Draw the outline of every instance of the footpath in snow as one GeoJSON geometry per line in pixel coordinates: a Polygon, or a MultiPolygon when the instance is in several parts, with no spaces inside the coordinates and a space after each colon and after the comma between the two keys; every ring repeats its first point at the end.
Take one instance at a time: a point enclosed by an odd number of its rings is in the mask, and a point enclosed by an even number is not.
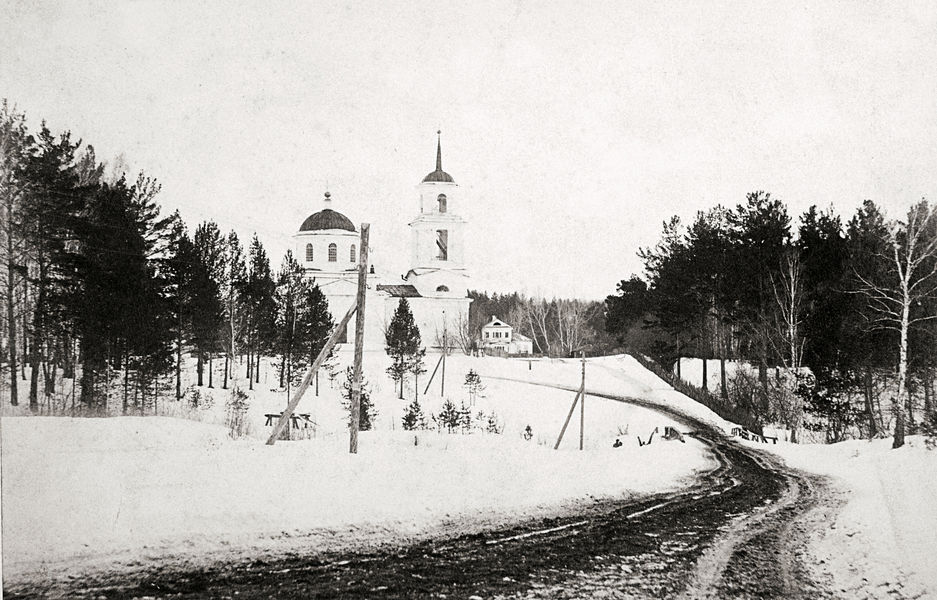
{"type": "MultiPolygon", "coordinates": [[[[598,398],[586,399],[586,451],[578,452],[578,408],[560,451],[551,449],[574,396],[571,392],[494,379],[493,375],[577,384],[580,365],[575,361],[543,361],[535,364],[494,358],[453,357],[447,365],[451,398],[457,405],[468,398],[460,383],[470,367],[480,371],[486,388],[471,410],[496,414],[504,433],[451,434],[434,431],[402,432],[399,419],[410,399],[399,400],[383,372],[383,359],[372,352],[367,369],[378,414],[374,431],[362,433],[358,455],[347,454],[346,416],[337,390],[323,384],[320,396],[305,397],[298,411],[310,413],[318,424],[314,439],[265,445],[264,413],[282,410],[286,393],[262,390],[253,395],[250,413],[253,437],[234,441],[212,413],[201,422],[165,417],[122,417],[103,419],[20,417],[2,419],[3,572],[8,579],[39,577],[67,567],[95,568],[117,563],[134,565],[164,559],[216,560],[233,553],[326,550],[346,546],[356,539],[372,543],[409,539],[463,522],[479,527],[516,519],[537,518],[592,499],[660,492],[686,485],[694,474],[715,464],[702,445],[689,438],[686,443],[657,441],[641,448],[636,439],[675,423],[652,411],[598,398]],[[625,445],[611,448],[616,437],[625,445]]],[[[643,394],[664,384],[638,366],[633,379],[622,380],[620,359],[609,369],[590,366],[586,377],[616,393],[643,394]]],[[[427,413],[438,411],[443,398],[434,392],[420,399],[427,413]]]]}

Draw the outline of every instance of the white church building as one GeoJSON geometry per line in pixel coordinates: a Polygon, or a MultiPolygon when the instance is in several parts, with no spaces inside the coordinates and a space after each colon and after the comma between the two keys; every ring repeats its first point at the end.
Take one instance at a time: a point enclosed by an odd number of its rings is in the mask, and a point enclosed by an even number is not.
{"type": "MultiPolygon", "coordinates": [[[[466,269],[463,243],[466,221],[457,214],[460,199],[459,188],[451,176],[442,169],[441,141],[437,140],[436,169],[426,175],[418,187],[418,214],[409,224],[411,231],[410,268],[406,274],[387,277],[371,264],[366,298],[365,347],[375,349],[384,348],[384,330],[391,320],[401,298],[407,298],[426,348],[441,347],[444,332],[455,332],[461,322],[467,322],[471,300],[467,294],[469,279],[466,269]]],[[[355,300],[357,289],[357,267],[360,233],[351,220],[333,208],[331,194],[326,192],[322,209],[308,217],[294,236],[294,255],[328,300],[330,312],[336,321],[341,319],[355,300]]],[[[354,331],[353,320],[348,331],[354,331]]]]}

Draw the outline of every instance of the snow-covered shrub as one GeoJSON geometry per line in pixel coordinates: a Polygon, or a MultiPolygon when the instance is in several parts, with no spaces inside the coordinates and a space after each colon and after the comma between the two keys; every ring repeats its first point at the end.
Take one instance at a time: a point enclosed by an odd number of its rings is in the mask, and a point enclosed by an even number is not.
{"type": "Polygon", "coordinates": [[[526,441],[530,441],[533,437],[533,432],[532,427],[528,424],[525,428],[524,430],[523,437],[526,441]]]}
{"type": "Polygon", "coordinates": [[[231,393],[226,403],[226,414],[225,423],[231,438],[236,439],[240,439],[250,434],[250,425],[246,416],[249,408],[248,395],[239,388],[234,388],[231,393]]]}
{"type": "Polygon", "coordinates": [[[195,409],[208,410],[212,408],[214,404],[214,399],[212,395],[207,392],[203,394],[199,388],[194,386],[190,386],[186,393],[188,400],[190,406],[195,409]]]}

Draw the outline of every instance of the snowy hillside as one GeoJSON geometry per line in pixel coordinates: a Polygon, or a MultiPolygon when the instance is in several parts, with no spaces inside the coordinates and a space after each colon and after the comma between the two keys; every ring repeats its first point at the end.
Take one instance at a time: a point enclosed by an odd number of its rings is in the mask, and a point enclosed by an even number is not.
{"type": "MultiPolygon", "coordinates": [[[[267,446],[262,443],[270,431],[263,414],[278,412],[286,402],[285,392],[271,391],[269,384],[250,396],[251,437],[232,441],[223,425],[224,392],[216,388],[212,407],[188,412],[206,422],[163,417],[122,417],[106,419],[78,419],[47,417],[9,417],[2,419],[3,519],[4,571],[12,576],[84,562],[95,566],[115,560],[128,562],[180,556],[220,558],[219,552],[280,551],[310,547],[321,550],[363,541],[369,543],[428,534],[458,520],[478,527],[501,520],[543,516],[573,502],[674,489],[713,464],[698,442],[663,442],[641,447],[636,440],[675,422],[647,410],[590,396],[586,402],[585,452],[578,452],[578,408],[560,452],[551,449],[572,401],[572,392],[495,379],[506,376],[578,386],[580,365],[577,361],[521,361],[453,356],[447,362],[446,396],[459,405],[469,396],[461,384],[469,368],[480,371],[485,388],[471,412],[494,413],[504,433],[451,434],[435,431],[401,431],[400,418],[413,393],[411,385],[404,401],[396,398],[383,353],[366,353],[366,369],[378,415],[374,431],[362,432],[358,456],[348,455],[346,417],[338,390],[323,378],[318,398],[310,391],[297,410],[309,414],[318,427],[300,432],[309,439],[267,446]],[[625,444],[620,448],[611,447],[617,437],[625,444]],[[528,441],[523,434],[529,425],[532,436],[528,441]]],[[[588,386],[620,393],[659,397],[661,402],[680,402],[666,386],[627,358],[591,360],[587,367],[588,386]]],[[[439,378],[428,396],[419,396],[427,414],[439,411],[439,378]]]]}

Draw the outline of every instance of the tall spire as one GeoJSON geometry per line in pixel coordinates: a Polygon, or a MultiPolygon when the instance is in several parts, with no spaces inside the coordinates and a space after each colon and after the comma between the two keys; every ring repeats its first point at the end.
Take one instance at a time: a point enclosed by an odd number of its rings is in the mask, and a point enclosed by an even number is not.
{"type": "Polygon", "coordinates": [[[436,165],[435,171],[431,172],[423,179],[423,183],[431,182],[436,183],[454,183],[454,182],[451,176],[442,170],[441,143],[441,130],[438,130],[436,165]]]}

